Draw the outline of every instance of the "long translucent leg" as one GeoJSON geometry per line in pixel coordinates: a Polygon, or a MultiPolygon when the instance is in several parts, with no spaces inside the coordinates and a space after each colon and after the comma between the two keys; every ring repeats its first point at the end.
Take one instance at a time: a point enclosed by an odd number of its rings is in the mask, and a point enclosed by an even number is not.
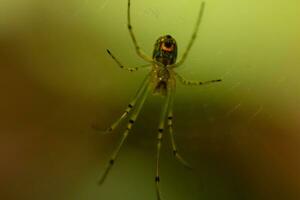
{"type": "Polygon", "coordinates": [[[192,168],[190,164],[184,160],[178,152],[176,143],[175,142],[173,131],[173,108],[175,92],[175,87],[172,87],[171,90],[171,97],[168,109],[168,125],[170,136],[172,147],[173,154],[178,161],[186,167],[188,168],[192,168]]]}
{"type": "Polygon", "coordinates": [[[157,143],[157,150],[156,167],[156,174],[155,178],[156,186],[157,199],[160,200],[161,200],[161,196],[159,188],[160,177],[159,174],[159,162],[160,154],[162,139],[164,128],[166,118],[167,114],[168,106],[171,98],[171,94],[169,88],[167,92],[167,97],[165,100],[162,110],[161,114],[160,119],[158,130],[157,143]]]}
{"type": "Polygon", "coordinates": [[[141,58],[148,62],[154,63],[153,62],[153,61],[150,57],[145,54],[138,44],[135,36],[133,32],[131,22],[130,7],[131,5],[130,0],[128,0],[127,18],[128,25],[128,29],[133,42],[137,53],[141,58]]]}
{"type": "Polygon", "coordinates": [[[205,2],[203,2],[202,1],[201,6],[198,17],[195,28],[187,47],[181,58],[178,62],[173,65],[170,65],[170,67],[177,67],[183,64],[186,59],[189,52],[197,36],[198,31],[200,24],[202,20],[203,15],[205,6],[205,2]]]}
{"type": "Polygon", "coordinates": [[[219,79],[207,81],[201,82],[203,81],[195,81],[187,80],[180,75],[176,73],[175,74],[178,78],[181,83],[185,85],[189,85],[193,86],[198,85],[203,85],[219,82],[223,80],[219,79]]]}
{"type": "Polygon", "coordinates": [[[149,84],[142,95],[144,96],[141,96],[141,99],[136,108],[133,112],[132,115],[129,120],[127,126],[127,128],[123,134],[121,140],[119,144],[113,153],[102,176],[99,181],[99,184],[102,184],[105,180],[116,159],[120,150],[126,139],[129,134],[130,130],[131,130],[134,123],[139,114],[144,103],[147,97],[150,90],[149,84]]]}
{"type": "Polygon", "coordinates": [[[152,65],[148,63],[148,64],[138,67],[126,67],[123,65],[121,63],[110,51],[110,50],[107,49],[107,52],[118,65],[121,69],[123,69],[127,70],[131,72],[136,71],[141,67],[146,67],[152,65]]]}
{"type": "MultiPolygon", "coordinates": [[[[125,110],[125,111],[121,116],[121,117],[116,120],[104,133],[109,133],[113,131],[128,115],[135,106],[137,101],[143,96],[146,91],[145,88],[149,86],[148,85],[150,80],[150,74],[148,74],[141,85],[133,99],[132,99],[125,110]]],[[[99,128],[94,126],[93,127],[94,129],[99,130],[99,128]]]]}

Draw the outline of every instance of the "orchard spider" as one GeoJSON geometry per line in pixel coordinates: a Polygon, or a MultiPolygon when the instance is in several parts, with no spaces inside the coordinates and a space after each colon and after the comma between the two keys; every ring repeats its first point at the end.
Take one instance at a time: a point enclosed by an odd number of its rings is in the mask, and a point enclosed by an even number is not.
{"type": "MultiPolygon", "coordinates": [[[[159,175],[159,161],[162,138],[166,121],[168,126],[174,156],[186,167],[190,168],[190,166],[178,153],[173,134],[173,113],[172,108],[174,99],[176,78],[176,76],[183,85],[202,85],[221,81],[220,79],[202,82],[200,81],[190,81],[185,79],[173,70],[175,68],[183,64],[195,40],[203,14],[205,3],[202,2],[199,14],[194,31],[189,42],[187,47],[180,60],[176,63],[177,53],[177,45],[175,39],[169,35],[162,36],[158,38],[154,46],[152,58],[147,56],[142,50],[138,44],[132,29],[130,13],[130,0],[128,0],[127,17],[128,29],[135,48],[137,55],[149,63],[147,66],[153,66],[150,72],[146,77],[141,86],[132,100],[128,105],[125,111],[118,120],[112,124],[112,126],[106,130],[107,133],[112,132],[120,123],[123,120],[130,114],[128,124],[119,144],[112,155],[104,172],[99,182],[101,184],[102,184],[114,163],[120,150],[137,118],[146,99],[146,98],[151,90],[153,94],[161,95],[165,97],[158,128],[157,145],[156,174],[155,178],[157,198],[159,200],[161,199],[159,187],[160,178],[159,175]]],[[[120,68],[130,71],[130,72],[138,70],[138,67],[132,68],[125,67],[108,49],[108,53],[120,68]]]]}

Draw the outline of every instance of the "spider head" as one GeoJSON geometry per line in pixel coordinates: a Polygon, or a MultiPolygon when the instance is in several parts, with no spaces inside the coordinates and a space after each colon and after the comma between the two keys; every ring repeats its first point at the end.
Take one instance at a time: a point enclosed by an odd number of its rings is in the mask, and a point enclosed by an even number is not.
{"type": "Polygon", "coordinates": [[[175,40],[172,36],[168,35],[166,35],[158,38],[155,44],[153,54],[153,59],[165,65],[165,66],[173,64],[176,62],[177,54],[177,45],[175,40]]]}

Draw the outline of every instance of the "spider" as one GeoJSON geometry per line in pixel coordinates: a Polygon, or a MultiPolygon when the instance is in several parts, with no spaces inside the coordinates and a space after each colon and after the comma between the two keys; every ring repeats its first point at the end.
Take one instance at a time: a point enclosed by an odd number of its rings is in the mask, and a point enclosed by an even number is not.
{"type": "MultiPolygon", "coordinates": [[[[121,148],[134,124],[149,93],[164,96],[164,101],[160,117],[157,136],[156,172],[155,179],[157,199],[160,200],[161,196],[159,186],[160,179],[159,172],[159,164],[162,139],[166,123],[169,131],[172,146],[172,150],[174,157],[187,168],[192,168],[178,153],[173,133],[173,112],[172,108],[174,100],[176,81],[177,77],[181,83],[185,85],[203,85],[211,83],[220,82],[221,79],[212,80],[203,82],[199,81],[193,81],[187,80],[173,70],[183,64],[195,40],[204,11],[205,3],[202,2],[194,31],[186,49],[183,54],[181,59],[176,63],[177,53],[177,44],[174,38],[169,35],[165,35],[158,38],[154,46],[152,57],[147,56],[138,44],[132,29],[130,9],[131,5],[130,0],[128,0],[127,15],[127,26],[137,54],[140,57],[148,63],[147,66],[153,66],[150,72],[146,77],[134,97],[128,105],[124,113],[104,132],[108,133],[112,132],[124,119],[129,118],[127,127],[123,134],[120,142],[113,153],[101,178],[98,184],[102,184],[106,178],[116,159],[121,148]]],[[[136,67],[125,67],[107,48],[107,52],[120,68],[127,70],[131,72],[136,71],[140,68],[136,67]]]]}

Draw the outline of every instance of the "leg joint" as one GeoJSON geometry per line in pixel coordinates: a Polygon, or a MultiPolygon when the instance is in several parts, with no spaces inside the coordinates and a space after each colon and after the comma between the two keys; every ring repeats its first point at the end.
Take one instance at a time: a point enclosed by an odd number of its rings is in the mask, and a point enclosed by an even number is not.
{"type": "Polygon", "coordinates": [[[175,148],[173,151],[173,155],[176,156],[177,154],[177,150],[175,148]]]}
{"type": "Polygon", "coordinates": [[[158,176],[155,177],[155,182],[160,182],[160,177],[158,176]]]}

